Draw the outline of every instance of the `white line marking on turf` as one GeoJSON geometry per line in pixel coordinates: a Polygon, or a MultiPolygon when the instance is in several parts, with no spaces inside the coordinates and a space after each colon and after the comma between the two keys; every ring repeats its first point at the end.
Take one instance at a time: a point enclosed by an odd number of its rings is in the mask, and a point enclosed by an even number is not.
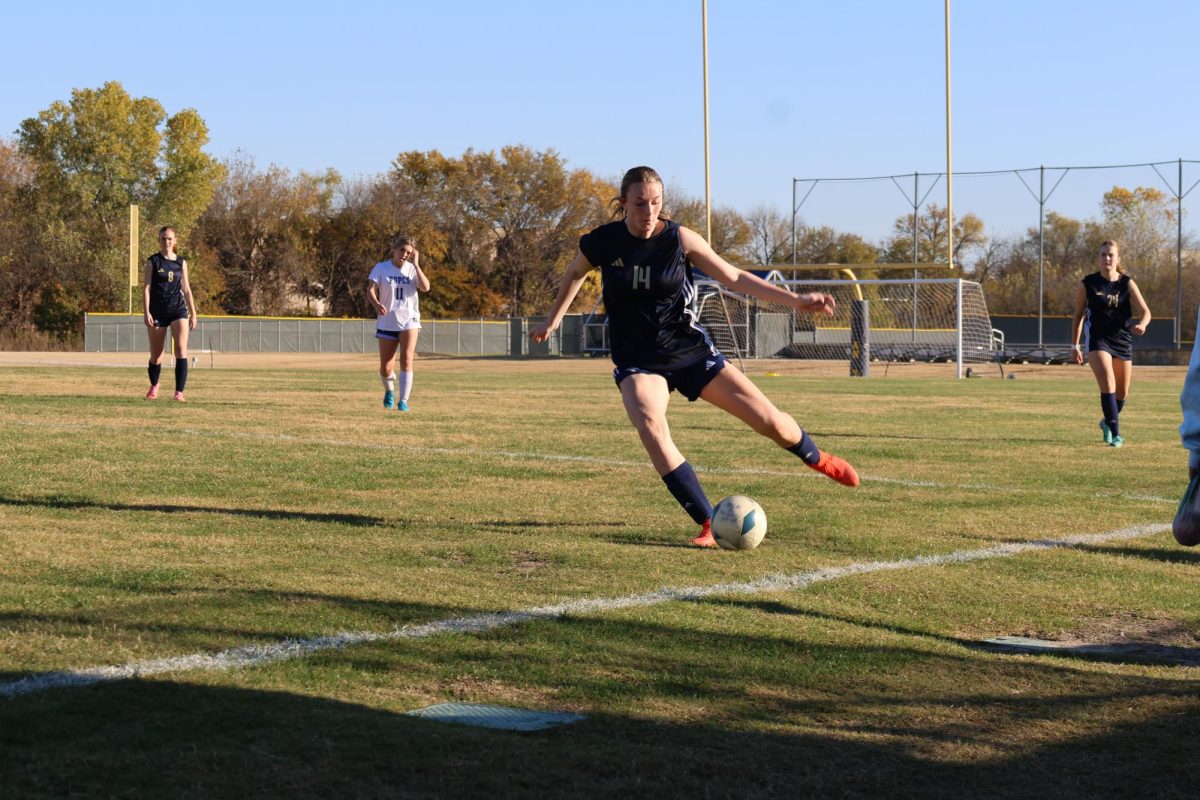
{"type": "MultiPolygon", "coordinates": [[[[555,462],[567,462],[627,468],[646,469],[649,462],[614,459],[585,455],[483,450],[472,448],[442,448],[414,445],[405,447],[405,452],[433,455],[555,462]]],[[[1077,495],[1079,490],[1041,487],[1007,486],[983,483],[948,483],[877,476],[860,473],[860,478],[866,483],[880,483],[916,488],[951,489],[993,492],[1008,495],[1016,493],[1064,495],[1077,495]]],[[[209,438],[230,438],[266,442],[296,442],[309,445],[392,450],[396,446],[357,441],[306,438],[287,434],[268,434],[239,431],[213,431],[178,427],[173,433],[209,438]]],[[[694,463],[695,472],[716,475],[740,475],[801,478],[816,478],[819,474],[810,470],[798,471],[708,467],[694,463]]],[[[135,432],[128,427],[70,423],[49,424],[19,419],[18,424],[45,429],[91,430],[96,429],[123,432],[135,432]]],[[[1098,491],[1089,495],[1098,498],[1110,498],[1175,505],[1178,499],[1117,491],[1098,491]]]]}
{"type": "Polygon", "coordinates": [[[669,587],[646,593],[614,598],[580,599],[522,610],[479,614],[402,627],[389,632],[344,632],[304,639],[291,639],[268,645],[253,645],[216,652],[133,662],[118,666],[97,667],[34,674],[21,679],[0,684],[0,696],[12,697],[48,690],[196,670],[223,671],[255,667],[364,643],[417,639],[443,634],[470,634],[540,620],[556,620],[566,616],[598,613],[729,594],[753,594],[801,589],[816,583],[871,573],[917,567],[934,567],[1007,557],[1032,551],[1066,548],[1142,537],[1168,530],[1168,524],[1136,526],[1099,534],[1066,536],[1057,539],[1007,543],[987,548],[913,557],[894,561],[862,562],[798,573],[768,576],[752,581],[677,588],[669,587]]]}

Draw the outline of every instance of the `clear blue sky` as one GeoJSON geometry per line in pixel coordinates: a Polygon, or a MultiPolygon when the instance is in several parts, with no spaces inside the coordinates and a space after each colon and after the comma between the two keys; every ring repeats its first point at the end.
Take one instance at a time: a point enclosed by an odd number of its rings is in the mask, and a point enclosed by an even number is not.
{"type": "MultiPolygon", "coordinates": [[[[649,163],[667,178],[669,191],[704,196],[701,0],[566,2],[560,0],[292,3],[217,0],[190,7],[70,1],[7,7],[0,67],[6,77],[0,100],[0,135],[11,137],[20,122],[80,88],[119,80],[132,95],[156,97],[170,113],[193,106],[211,127],[210,153],[222,158],[242,149],[260,163],[316,172],[331,167],[348,176],[382,173],[400,151],[437,149],[448,155],[518,143],[559,152],[570,164],[613,179],[633,164],[649,163]]],[[[943,0],[710,0],[708,9],[712,198],[744,212],[763,204],[790,214],[792,178],[873,176],[945,169],[943,0]]],[[[952,0],[954,171],[1200,159],[1200,105],[1195,100],[1200,3],[1195,0],[952,0]]],[[[818,186],[799,211],[803,220],[880,239],[909,202],[895,185],[884,183],[818,186]]],[[[955,212],[980,214],[991,233],[1009,236],[1037,223],[1037,203],[1015,176],[955,180],[955,212]]],[[[1113,185],[1166,187],[1151,169],[1096,172],[1072,171],[1051,197],[1048,208],[1081,218],[1097,216],[1100,195],[1113,185]]],[[[1184,190],[1200,177],[1200,164],[1185,165],[1184,190]]],[[[945,185],[937,185],[926,200],[945,204],[945,185]]],[[[1184,204],[1200,210],[1200,188],[1184,204]]],[[[1176,166],[1160,167],[1173,184],[1176,166]]],[[[1036,192],[1037,172],[1025,175],[1036,192]]]]}

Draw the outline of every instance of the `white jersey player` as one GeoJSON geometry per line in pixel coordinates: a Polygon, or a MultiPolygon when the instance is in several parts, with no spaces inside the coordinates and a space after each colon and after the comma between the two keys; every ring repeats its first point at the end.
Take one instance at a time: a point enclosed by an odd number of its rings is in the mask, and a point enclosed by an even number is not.
{"type": "Polygon", "coordinates": [[[394,241],[392,259],[375,264],[369,275],[368,295],[378,315],[376,337],[379,341],[380,365],[380,376],[385,390],[383,404],[385,409],[395,408],[407,412],[413,377],[413,365],[420,323],[418,291],[429,291],[430,282],[419,266],[419,252],[412,237],[400,236],[394,241]],[[398,397],[394,364],[397,354],[400,359],[400,383],[398,397]]]}

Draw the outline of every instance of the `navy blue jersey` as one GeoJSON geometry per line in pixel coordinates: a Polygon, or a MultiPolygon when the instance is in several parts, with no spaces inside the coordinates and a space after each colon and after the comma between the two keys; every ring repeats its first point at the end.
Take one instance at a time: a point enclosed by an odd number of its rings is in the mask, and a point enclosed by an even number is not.
{"type": "Polygon", "coordinates": [[[151,267],[150,294],[150,307],[152,316],[156,319],[169,313],[183,311],[183,316],[187,316],[187,307],[182,293],[183,259],[170,260],[155,252],[149,259],[151,267]]]}
{"type": "Polygon", "coordinates": [[[632,236],[623,220],[598,227],[580,238],[580,250],[590,263],[601,270],[603,302],[607,313],[612,360],[618,368],[636,367],[655,370],[673,370],[717,353],[706,333],[698,324],[693,303],[696,294],[690,265],[680,242],[678,223],[664,220],[665,229],[647,240],[632,236]]]}
{"type": "Polygon", "coordinates": [[[1132,335],[1128,326],[1133,316],[1130,298],[1130,275],[1120,274],[1116,281],[1108,281],[1098,272],[1087,276],[1082,280],[1086,297],[1085,330],[1087,334],[1090,349],[1096,349],[1092,344],[1106,340],[1121,346],[1132,346],[1132,335]]]}

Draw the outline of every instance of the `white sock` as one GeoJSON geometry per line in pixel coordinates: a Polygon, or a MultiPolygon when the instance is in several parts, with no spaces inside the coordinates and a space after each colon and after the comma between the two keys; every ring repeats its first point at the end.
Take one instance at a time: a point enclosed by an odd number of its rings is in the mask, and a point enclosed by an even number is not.
{"type": "Polygon", "coordinates": [[[381,382],[385,391],[390,391],[394,392],[395,384],[395,375],[394,373],[387,376],[380,376],[381,382]]]}
{"type": "Polygon", "coordinates": [[[412,386],[413,380],[413,371],[401,371],[399,374],[399,384],[400,398],[406,402],[408,401],[412,386]]]}

